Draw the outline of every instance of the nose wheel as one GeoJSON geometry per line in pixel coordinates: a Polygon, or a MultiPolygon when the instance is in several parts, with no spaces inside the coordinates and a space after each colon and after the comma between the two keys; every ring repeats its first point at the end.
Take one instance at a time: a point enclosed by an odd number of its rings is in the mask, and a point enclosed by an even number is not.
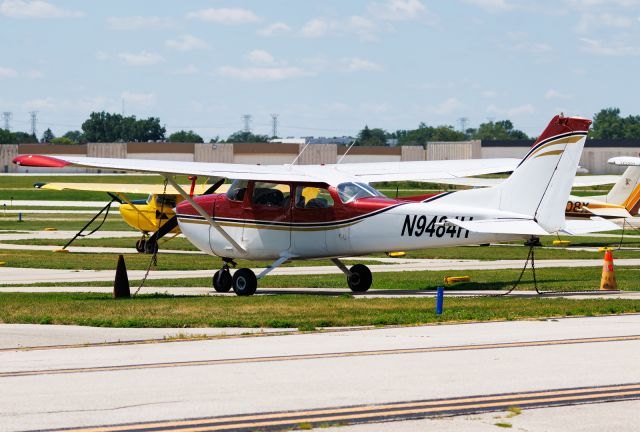
{"type": "Polygon", "coordinates": [[[232,287],[232,278],[229,267],[231,266],[235,267],[236,263],[231,259],[223,258],[224,264],[222,268],[215,273],[212,279],[212,284],[215,291],[220,292],[229,292],[232,287]]]}

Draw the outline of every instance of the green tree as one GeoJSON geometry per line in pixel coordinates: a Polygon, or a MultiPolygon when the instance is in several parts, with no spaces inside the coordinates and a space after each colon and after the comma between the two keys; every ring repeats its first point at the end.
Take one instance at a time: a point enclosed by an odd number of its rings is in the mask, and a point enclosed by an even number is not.
{"type": "Polygon", "coordinates": [[[173,133],[169,136],[168,140],[171,142],[197,143],[202,143],[204,142],[202,137],[191,130],[187,131],[182,130],[173,133]]]}
{"type": "Polygon", "coordinates": [[[25,132],[15,132],[13,133],[14,139],[14,143],[20,144],[29,143],[37,143],[39,142],[36,136],[32,134],[29,134],[25,132]]]}
{"type": "Polygon", "coordinates": [[[7,130],[0,128],[0,144],[10,144],[14,143],[14,135],[8,130],[7,130]]]}
{"type": "Polygon", "coordinates": [[[361,146],[385,146],[387,138],[387,132],[380,128],[376,128],[370,129],[366,124],[364,128],[357,136],[356,145],[361,146]]]}
{"type": "Polygon", "coordinates": [[[502,120],[502,121],[482,123],[474,134],[473,138],[483,140],[525,140],[530,138],[523,132],[514,128],[513,123],[509,120],[502,120]]]}
{"type": "Polygon", "coordinates": [[[92,112],[89,117],[82,125],[82,129],[85,141],[91,142],[141,141],[140,142],[164,140],[166,129],[160,125],[159,118],[138,119],[134,116],[125,117],[119,114],[113,114],[104,112],[92,112]]]}
{"type": "Polygon", "coordinates": [[[267,142],[269,138],[267,135],[256,135],[250,132],[242,131],[237,131],[229,136],[225,142],[232,143],[259,142],[267,142]]]}
{"type": "Polygon", "coordinates": [[[640,138],[640,116],[636,116],[630,115],[626,117],[620,117],[620,108],[605,108],[596,114],[591,128],[590,137],[597,139],[636,139],[640,138]]]}
{"type": "Polygon", "coordinates": [[[428,126],[423,122],[421,122],[416,130],[398,130],[393,134],[398,140],[400,145],[419,145],[423,146],[430,141],[459,141],[467,139],[467,136],[462,132],[456,131],[452,125],[443,125],[435,127],[428,126]]]}
{"type": "Polygon", "coordinates": [[[67,138],[75,144],[86,143],[86,141],[82,132],[77,130],[75,131],[70,131],[66,132],[63,136],[63,138],[67,138]]]}
{"type": "Polygon", "coordinates": [[[41,141],[43,143],[50,143],[55,137],[55,136],[51,130],[50,128],[49,128],[44,131],[41,141]]]}
{"type": "Polygon", "coordinates": [[[50,140],[50,143],[55,144],[68,145],[72,145],[77,144],[79,143],[75,142],[68,138],[64,136],[60,137],[57,137],[50,140]]]}

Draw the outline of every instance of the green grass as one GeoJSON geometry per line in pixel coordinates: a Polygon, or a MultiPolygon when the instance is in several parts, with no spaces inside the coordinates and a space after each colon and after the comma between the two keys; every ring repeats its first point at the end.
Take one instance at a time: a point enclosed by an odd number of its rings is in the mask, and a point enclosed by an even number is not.
{"type": "MultiPolygon", "coordinates": [[[[502,270],[440,271],[396,272],[374,272],[372,290],[434,290],[439,286],[444,286],[444,276],[467,275],[471,277],[470,282],[447,286],[445,292],[460,290],[506,290],[512,288],[522,269],[502,270]]],[[[549,268],[537,269],[536,273],[539,290],[555,292],[564,291],[590,291],[599,289],[601,267],[587,267],[585,268],[549,268]]],[[[276,288],[347,288],[345,276],[338,274],[329,275],[298,275],[294,276],[270,275],[259,281],[259,289],[276,288]]],[[[200,277],[180,279],[160,279],[147,281],[145,286],[158,288],[179,287],[211,287],[211,277],[200,277]]],[[[640,291],[640,269],[632,267],[617,267],[616,273],[619,289],[631,291],[640,291]]],[[[65,287],[78,286],[113,286],[111,281],[98,282],[52,283],[44,282],[28,286],[61,286],[65,287]]],[[[527,270],[517,288],[519,290],[534,290],[531,270],[527,270]]],[[[131,286],[139,286],[139,281],[130,280],[131,286]]],[[[116,260],[114,256],[111,269],[115,267],[116,260]]],[[[322,261],[317,261],[318,265],[327,263],[322,261]]],[[[215,268],[210,267],[212,276],[215,268]]],[[[0,285],[0,287],[9,287],[12,285],[0,285]]]]}
{"type": "MultiPolygon", "coordinates": [[[[133,237],[111,238],[93,238],[89,237],[77,239],[72,243],[72,246],[93,247],[119,247],[130,248],[135,246],[137,238],[133,237]]],[[[159,241],[161,250],[180,250],[197,251],[198,249],[184,237],[177,237],[169,240],[169,236],[159,241]]],[[[68,242],[68,239],[30,239],[28,240],[2,240],[3,244],[39,245],[62,246],[68,242]]]]}
{"type": "MultiPolygon", "coordinates": [[[[39,218],[33,218],[27,215],[22,222],[17,222],[18,216],[13,214],[11,218],[9,216],[0,218],[0,230],[5,231],[23,231],[42,230],[47,227],[52,227],[61,230],[78,231],[91,219],[91,215],[78,215],[72,215],[73,219],[79,220],[50,220],[39,218]]],[[[120,217],[114,218],[109,217],[101,229],[105,231],[134,231],[120,217]]],[[[64,214],[54,215],[55,219],[62,219],[66,216],[64,214]]]]}
{"type": "MultiPolygon", "coordinates": [[[[38,268],[84,270],[106,270],[115,269],[119,254],[105,253],[56,253],[49,251],[11,250],[0,250],[0,261],[6,262],[6,267],[38,268]]],[[[223,265],[221,258],[203,254],[182,254],[164,255],[160,254],[157,259],[157,265],[156,270],[203,270],[212,269],[212,273],[223,265]]],[[[146,270],[152,255],[142,254],[127,254],[125,257],[127,268],[131,270],[146,270]]],[[[301,266],[334,265],[328,260],[310,260],[288,262],[285,266],[301,266]]],[[[266,267],[272,263],[271,261],[255,261],[237,260],[238,267],[266,267]]],[[[359,262],[370,264],[377,264],[377,262],[364,260],[359,262]]],[[[131,238],[129,246],[133,246],[135,239],[131,238]]],[[[347,264],[356,263],[346,259],[347,264]]]]}
{"type": "Polygon", "coordinates": [[[80,325],[112,327],[235,327],[317,328],[337,326],[388,325],[410,325],[443,322],[506,320],[567,316],[589,316],[640,312],[640,300],[597,299],[581,300],[537,298],[530,299],[514,298],[446,298],[444,312],[441,317],[436,317],[434,300],[422,298],[378,299],[356,299],[345,296],[332,297],[295,295],[243,297],[177,297],[162,295],[140,296],[125,300],[114,300],[107,294],[29,293],[2,293],[0,297],[0,323],[26,323],[80,325]]]}

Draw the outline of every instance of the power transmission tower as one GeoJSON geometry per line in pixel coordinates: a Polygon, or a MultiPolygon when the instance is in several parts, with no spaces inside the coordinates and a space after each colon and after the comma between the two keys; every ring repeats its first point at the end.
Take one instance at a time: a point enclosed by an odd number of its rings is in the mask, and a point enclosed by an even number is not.
{"type": "Polygon", "coordinates": [[[277,137],[278,135],[278,114],[271,114],[272,124],[272,137],[277,137]]]}
{"type": "Polygon", "coordinates": [[[461,132],[466,133],[467,128],[466,127],[468,120],[468,118],[466,117],[460,117],[459,120],[461,132]]]}
{"type": "Polygon", "coordinates": [[[10,121],[12,117],[12,113],[10,112],[3,112],[2,114],[4,125],[4,129],[8,131],[10,130],[10,121]]]}
{"type": "Polygon", "coordinates": [[[37,137],[37,111],[32,111],[30,112],[31,122],[31,132],[34,137],[37,137]]]}
{"type": "Polygon", "coordinates": [[[251,132],[251,127],[252,115],[248,114],[246,114],[241,117],[243,121],[244,126],[243,131],[249,133],[251,132]]]}

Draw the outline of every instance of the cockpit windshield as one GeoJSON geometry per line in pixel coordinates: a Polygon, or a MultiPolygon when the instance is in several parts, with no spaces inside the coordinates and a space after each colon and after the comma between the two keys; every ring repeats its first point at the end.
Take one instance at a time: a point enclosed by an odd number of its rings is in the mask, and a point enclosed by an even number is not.
{"type": "Polygon", "coordinates": [[[342,183],[337,186],[337,191],[339,195],[342,202],[347,203],[357,199],[371,197],[378,197],[385,196],[368,184],[364,183],[346,182],[348,183],[342,183]]]}

